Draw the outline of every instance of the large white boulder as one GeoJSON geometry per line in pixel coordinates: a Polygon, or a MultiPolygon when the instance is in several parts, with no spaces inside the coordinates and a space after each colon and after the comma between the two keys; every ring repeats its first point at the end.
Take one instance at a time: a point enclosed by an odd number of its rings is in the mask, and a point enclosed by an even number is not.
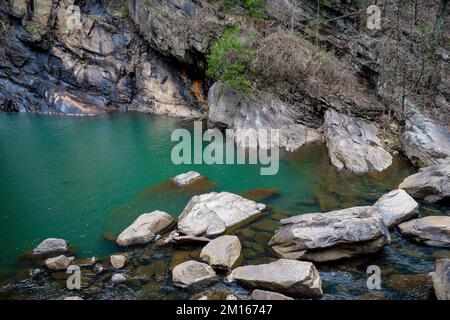
{"type": "Polygon", "coordinates": [[[68,248],[67,241],[63,239],[53,238],[48,238],[40,243],[33,251],[33,254],[38,255],[44,254],[63,253],[68,251],[68,248]]]}
{"type": "Polygon", "coordinates": [[[211,193],[195,196],[189,202],[179,217],[178,226],[178,230],[185,235],[202,236],[212,236],[221,234],[228,230],[238,227],[256,218],[265,208],[265,204],[260,204],[231,193],[225,192],[211,192],[211,193]]]}

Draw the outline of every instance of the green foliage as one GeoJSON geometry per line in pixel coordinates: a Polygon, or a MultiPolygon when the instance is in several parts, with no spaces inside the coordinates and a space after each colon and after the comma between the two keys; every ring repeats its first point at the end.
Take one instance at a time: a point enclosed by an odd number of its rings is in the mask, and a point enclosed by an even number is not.
{"type": "Polygon", "coordinates": [[[207,58],[208,66],[207,71],[207,75],[211,78],[225,82],[233,88],[242,92],[247,92],[252,86],[251,75],[256,71],[256,67],[253,64],[255,53],[251,46],[252,39],[242,37],[241,33],[241,29],[237,27],[229,30],[224,33],[217,43],[212,46],[211,52],[207,58]]]}
{"type": "Polygon", "coordinates": [[[35,22],[30,22],[32,23],[27,24],[26,27],[25,27],[28,32],[33,35],[40,35],[41,33],[41,25],[39,23],[35,22]]]}
{"type": "Polygon", "coordinates": [[[265,15],[265,7],[262,1],[263,0],[219,0],[219,2],[223,5],[224,9],[228,11],[234,7],[242,4],[246,11],[248,16],[256,20],[259,20],[264,19],[265,15]]]}

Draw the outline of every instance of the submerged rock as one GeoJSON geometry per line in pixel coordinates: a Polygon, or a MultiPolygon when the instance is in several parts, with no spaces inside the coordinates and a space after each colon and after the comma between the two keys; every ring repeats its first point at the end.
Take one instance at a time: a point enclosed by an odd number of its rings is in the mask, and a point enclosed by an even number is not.
{"type": "Polygon", "coordinates": [[[435,266],[435,272],[431,273],[434,291],[436,296],[438,300],[450,300],[450,259],[444,259],[440,260],[437,260],[435,266]]]}
{"type": "Polygon", "coordinates": [[[450,133],[448,129],[435,123],[431,119],[416,111],[405,121],[405,130],[402,136],[402,140],[405,152],[409,159],[416,165],[422,167],[430,166],[443,163],[450,163],[450,133]]]}
{"type": "Polygon", "coordinates": [[[431,291],[431,280],[429,274],[394,274],[389,277],[386,281],[387,286],[397,291],[411,295],[416,296],[420,296],[423,298],[429,298],[429,294],[431,291]]]}
{"type": "Polygon", "coordinates": [[[401,189],[397,189],[390,192],[384,195],[374,204],[373,208],[379,213],[387,227],[391,228],[418,215],[418,209],[419,205],[408,193],[401,189]]]}
{"type": "Polygon", "coordinates": [[[361,119],[354,118],[338,113],[330,108],[325,115],[325,121],[324,128],[326,140],[330,158],[333,165],[340,169],[347,169],[355,173],[374,172],[380,172],[389,167],[392,163],[393,158],[383,147],[381,140],[377,137],[378,128],[373,124],[361,119]]]}
{"type": "Polygon", "coordinates": [[[62,239],[54,238],[49,238],[40,243],[33,251],[33,254],[38,255],[44,254],[63,253],[68,251],[68,246],[66,240],[62,239]]]}
{"type": "Polygon", "coordinates": [[[127,260],[127,257],[123,255],[112,255],[110,258],[111,265],[116,269],[120,269],[124,267],[127,260]]]}
{"type": "Polygon", "coordinates": [[[231,269],[237,262],[241,254],[241,244],[238,237],[229,235],[224,235],[213,240],[208,243],[202,250],[200,254],[200,259],[212,266],[214,268],[218,268],[231,269]]]}
{"type": "Polygon", "coordinates": [[[60,256],[52,258],[47,259],[45,262],[46,267],[50,270],[53,271],[59,271],[66,270],[70,264],[74,261],[74,257],[67,257],[63,255],[60,255],[60,256]]]}
{"type": "Polygon", "coordinates": [[[370,207],[354,207],[346,209],[324,213],[314,213],[301,215],[281,220],[281,226],[269,242],[276,255],[283,258],[308,260],[318,262],[337,260],[343,258],[349,258],[363,254],[371,254],[380,250],[391,241],[389,231],[379,215],[370,207]]]}
{"type": "Polygon", "coordinates": [[[118,246],[127,246],[139,244],[145,244],[155,239],[157,235],[167,229],[175,223],[175,219],[167,213],[160,211],[154,211],[150,213],[143,214],[136,219],[131,226],[126,229],[118,236],[117,241],[118,246]]]}
{"type": "Polygon", "coordinates": [[[253,300],[295,300],[292,298],[276,292],[260,290],[259,289],[255,289],[251,294],[250,298],[253,300]]]}
{"type": "Polygon", "coordinates": [[[212,236],[221,234],[231,229],[237,228],[242,225],[249,222],[259,216],[265,208],[265,204],[260,204],[231,193],[225,192],[219,193],[215,192],[209,193],[198,196],[194,196],[187,205],[179,217],[178,226],[178,230],[182,233],[186,235],[203,236],[212,236]]]}
{"type": "Polygon", "coordinates": [[[323,294],[321,279],[317,270],[313,264],[309,262],[297,261],[293,260],[281,259],[268,264],[243,266],[236,268],[228,277],[228,281],[237,281],[252,288],[259,288],[281,292],[295,296],[320,298],[323,294]]]}
{"type": "Polygon", "coordinates": [[[448,201],[450,197],[450,163],[448,164],[443,164],[427,167],[420,170],[419,172],[408,177],[399,185],[399,188],[404,190],[409,193],[412,197],[424,200],[431,203],[444,201],[448,201]]]}
{"type": "Polygon", "coordinates": [[[430,246],[445,247],[450,247],[450,216],[428,216],[426,217],[405,222],[399,225],[400,232],[405,236],[411,238],[416,241],[422,243],[426,244],[430,246]]]}
{"type": "Polygon", "coordinates": [[[253,189],[239,194],[243,197],[257,202],[265,200],[271,198],[279,196],[280,194],[279,190],[275,189],[253,189]]]}
{"type": "Polygon", "coordinates": [[[197,180],[202,178],[202,176],[198,173],[194,171],[192,171],[182,174],[179,175],[173,178],[172,181],[177,185],[183,187],[181,186],[185,186],[197,180]]]}
{"type": "Polygon", "coordinates": [[[172,280],[176,286],[183,287],[188,287],[194,285],[202,285],[211,283],[217,280],[216,274],[212,268],[207,264],[191,260],[176,266],[172,271],[172,280]]]}

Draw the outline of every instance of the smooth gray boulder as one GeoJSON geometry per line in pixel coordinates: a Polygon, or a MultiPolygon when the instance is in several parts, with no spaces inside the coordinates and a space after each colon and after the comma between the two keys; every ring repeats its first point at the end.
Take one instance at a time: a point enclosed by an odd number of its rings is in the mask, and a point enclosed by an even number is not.
{"type": "Polygon", "coordinates": [[[435,268],[435,272],[431,273],[434,290],[436,296],[438,300],[450,300],[450,259],[441,259],[436,261],[435,268]]]}
{"type": "Polygon", "coordinates": [[[199,173],[194,171],[192,171],[178,175],[171,180],[175,183],[173,184],[175,184],[182,187],[183,186],[185,186],[201,178],[202,177],[199,173]]]}
{"type": "Polygon", "coordinates": [[[333,165],[340,169],[347,169],[355,173],[374,172],[380,172],[389,167],[392,163],[393,158],[383,147],[381,141],[377,135],[379,130],[376,125],[361,119],[354,118],[338,113],[330,108],[325,114],[324,131],[330,159],[333,165]]]}
{"type": "Polygon", "coordinates": [[[402,140],[405,152],[409,159],[416,165],[422,167],[430,166],[443,163],[450,163],[450,133],[448,129],[435,123],[431,119],[416,111],[412,113],[412,115],[406,119],[405,126],[405,130],[402,136],[402,140]]]}
{"type": "Polygon", "coordinates": [[[150,213],[143,214],[136,219],[133,224],[123,231],[118,237],[116,241],[119,246],[128,246],[132,245],[145,244],[155,239],[156,236],[167,229],[175,223],[175,219],[165,212],[161,211],[154,211],[150,213]]]}
{"type": "Polygon", "coordinates": [[[172,280],[176,286],[185,288],[190,286],[197,285],[197,286],[212,283],[218,280],[215,271],[207,264],[199,262],[192,260],[180,264],[175,267],[172,271],[172,280]]]}
{"type": "Polygon", "coordinates": [[[292,298],[276,292],[255,289],[251,294],[250,298],[253,300],[280,300],[295,300],[292,298]]]}
{"type": "Polygon", "coordinates": [[[66,240],[62,239],[54,238],[48,238],[40,243],[33,251],[33,254],[37,255],[48,254],[59,253],[63,253],[68,251],[68,246],[66,240]]]}
{"type": "Polygon", "coordinates": [[[450,247],[450,216],[428,216],[426,217],[405,222],[399,225],[400,232],[405,236],[410,238],[418,242],[423,243],[430,246],[445,247],[450,247]]]}
{"type": "Polygon", "coordinates": [[[200,259],[215,268],[231,269],[235,265],[239,258],[241,254],[241,244],[238,237],[233,235],[225,235],[210,241],[202,250],[200,254],[200,259]]]}
{"type": "Polygon", "coordinates": [[[450,163],[448,164],[443,164],[427,167],[420,170],[419,172],[408,177],[399,185],[399,188],[404,190],[413,197],[419,199],[423,199],[428,202],[433,203],[443,201],[447,201],[450,197],[450,163]]]}
{"type": "Polygon", "coordinates": [[[178,229],[183,235],[202,236],[212,236],[219,235],[229,230],[240,227],[242,225],[249,222],[259,216],[265,208],[265,204],[260,204],[231,193],[225,192],[211,192],[211,193],[195,196],[189,202],[179,217],[178,224],[178,229]]]}
{"type": "Polygon", "coordinates": [[[359,255],[375,253],[391,242],[391,238],[388,229],[379,214],[369,206],[356,207],[324,213],[318,213],[304,214],[281,220],[281,226],[269,242],[275,254],[279,257],[291,259],[298,259],[316,262],[322,262],[354,257],[359,255]]]}
{"type": "Polygon", "coordinates": [[[418,209],[419,205],[407,192],[401,189],[397,189],[390,192],[382,196],[373,206],[374,210],[375,210],[379,213],[387,227],[391,228],[397,225],[402,222],[412,219],[418,215],[418,209]]]}
{"type": "Polygon", "coordinates": [[[62,271],[67,269],[69,265],[73,262],[75,258],[73,257],[66,257],[65,255],[61,255],[56,257],[46,259],[45,264],[48,269],[52,271],[62,271]]]}
{"type": "Polygon", "coordinates": [[[309,262],[283,259],[278,260],[269,264],[251,265],[235,268],[228,277],[229,282],[237,281],[251,288],[259,288],[284,293],[295,296],[319,298],[323,295],[321,278],[317,270],[313,264],[309,262]]]}

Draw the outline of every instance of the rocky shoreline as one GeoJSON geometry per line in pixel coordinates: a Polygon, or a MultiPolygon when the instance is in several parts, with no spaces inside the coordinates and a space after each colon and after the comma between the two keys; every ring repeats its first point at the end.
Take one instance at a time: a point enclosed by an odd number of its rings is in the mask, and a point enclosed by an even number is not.
{"type": "MultiPolygon", "coordinates": [[[[48,238],[41,243],[29,254],[37,266],[29,272],[32,280],[47,275],[54,279],[66,279],[69,275],[64,276],[69,266],[78,266],[88,274],[82,282],[101,279],[114,286],[134,286],[135,282],[148,276],[170,277],[174,286],[190,291],[193,299],[249,299],[261,300],[270,299],[283,300],[311,298],[321,298],[326,292],[326,280],[322,279],[314,264],[353,258],[349,261],[361,258],[368,259],[376,253],[389,247],[392,241],[390,232],[397,226],[405,238],[431,246],[450,248],[450,218],[445,216],[428,216],[417,219],[419,204],[401,188],[387,193],[371,206],[350,208],[328,213],[312,213],[281,219],[279,228],[266,245],[278,258],[268,256],[270,262],[255,264],[243,264],[246,253],[241,243],[244,239],[240,230],[259,217],[266,206],[227,192],[206,194],[193,197],[177,220],[161,211],[142,214],[115,239],[118,247],[125,247],[121,253],[111,255],[108,262],[95,258],[84,260],[75,259],[68,243],[64,239],[48,238]],[[172,257],[171,267],[145,271],[145,267],[129,268],[139,247],[144,249],[150,245],[154,246],[154,255],[168,247],[183,248],[188,255],[178,262],[172,257]],[[216,288],[221,283],[243,287],[237,291],[254,290],[247,294],[223,293],[218,296],[211,294],[201,295],[210,288],[216,288]],[[200,250],[192,260],[191,250],[200,250]]],[[[448,299],[449,278],[445,275],[450,271],[447,259],[436,260],[436,270],[432,277],[437,299],[448,299]]],[[[78,294],[60,298],[72,300],[86,299],[81,288],[78,294]]],[[[394,279],[391,275],[387,285],[394,285],[394,279]]],[[[199,176],[196,172],[190,172],[188,176],[199,176]]],[[[271,197],[274,192],[267,192],[266,196],[271,197]]],[[[197,183],[195,179],[189,183],[197,183]]]]}

